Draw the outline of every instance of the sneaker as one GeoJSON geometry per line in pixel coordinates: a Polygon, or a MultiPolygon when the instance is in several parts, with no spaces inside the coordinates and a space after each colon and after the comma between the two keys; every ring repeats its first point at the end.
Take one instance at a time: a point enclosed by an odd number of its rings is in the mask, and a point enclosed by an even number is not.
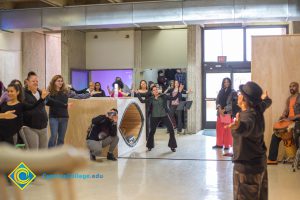
{"type": "Polygon", "coordinates": [[[94,155],[90,152],[90,160],[92,161],[96,161],[96,156],[94,155]]]}
{"type": "Polygon", "coordinates": [[[118,160],[114,157],[113,153],[108,152],[107,156],[107,160],[117,161],[118,160]]]}
{"type": "Polygon", "coordinates": [[[223,147],[224,146],[220,146],[216,145],[211,148],[213,149],[222,149],[223,147]]]}
{"type": "Polygon", "coordinates": [[[173,152],[176,152],[176,148],[171,148],[172,153],[173,152]]]}
{"type": "Polygon", "coordinates": [[[224,153],[223,156],[232,157],[233,157],[233,153],[224,153]]]}
{"type": "Polygon", "coordinates": [[[229,147],[225,147],[224,150],[229,150],[229,147]]]}

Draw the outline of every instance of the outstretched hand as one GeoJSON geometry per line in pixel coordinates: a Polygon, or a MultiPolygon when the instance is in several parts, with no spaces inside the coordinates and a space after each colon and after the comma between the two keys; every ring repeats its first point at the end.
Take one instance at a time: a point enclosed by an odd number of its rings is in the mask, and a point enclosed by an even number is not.
{"type": "Polygon", "coordinates": [[[48,96],[49,93],[50,92],[45,89],[43,89],[41,94],[41,98],[44,99],[48,96]]]}
{"type": "Polygon", "coordinates": [[[267,90],[265,90],[261,97],[262,100],[266,99],[267,97],[268,99],[268,94],[267,90]]]}
{"type": "Polygon", "coordinates": [[[72,108],[74,103],[73,102],[69,102],[67,105],[68,109],[71,109],[72,108]]]}
{"type": "Polygon", "coordinates": [[[234,129],[234,130],[238,128],[239,128],[240,124],[240,113],[238,113],[237,112],[236,117],[232,123],[224,127],[227,128],[234,129]]]}

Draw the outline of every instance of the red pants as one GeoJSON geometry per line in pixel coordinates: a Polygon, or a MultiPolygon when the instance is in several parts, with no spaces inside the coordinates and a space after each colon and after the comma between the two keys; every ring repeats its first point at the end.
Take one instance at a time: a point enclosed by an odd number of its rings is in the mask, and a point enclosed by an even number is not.
{"type": "Polygon", "coordinates": [[[229,128],[225,128],[223,127],[227,124],[222,123],[219,116],[217,117],[216,128],[216,145],[220,146],[224,146],[227,147],[232,146],[232,140],[231,130],[229,128]]]}

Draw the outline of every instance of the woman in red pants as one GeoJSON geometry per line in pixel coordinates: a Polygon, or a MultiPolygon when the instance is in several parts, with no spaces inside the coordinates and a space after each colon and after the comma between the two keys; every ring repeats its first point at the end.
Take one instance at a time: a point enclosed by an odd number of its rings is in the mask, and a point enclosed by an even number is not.
{"type": "Polygon", "coordinates": [[[216,102],[217,116],[216,131],[217,135],[216,140],[216,144],[217,145],[213,146],[213,149],[223,148],[224,146],[224,150],[229,150],[230,146],[232,146],[232,137],[230,129],[223,128],[228,124],[232,122],[233,111],[232,113],[233,102],[237,95],[234,89],[232,89],[232,83],[230,78],[224,78],[222,82],[222,87],[218,94],[216,102]]]}

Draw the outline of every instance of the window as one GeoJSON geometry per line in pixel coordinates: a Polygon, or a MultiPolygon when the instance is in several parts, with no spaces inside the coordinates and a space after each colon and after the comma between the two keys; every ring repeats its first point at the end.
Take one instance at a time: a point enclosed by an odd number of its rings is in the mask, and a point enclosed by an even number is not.
{"type": "Polygon", "coordinates": [[[243,29],[219,29],[209,30],[209,29],[204,31],[204,50],[205,54],[204,58],[205,62],[217,62],[217,57],[220,56],[227,56],[227,61],[242,61],[244,60],[243,55],[243,29]]]}
{"type": "Polygon", "coordinates": [[[87,87],[88,85],[88,73],[90,73],[86,70],[72,70],[71,73],[71,79],[72,87],[77,90],[81,90],[87,87]]]}
{"type": "Polygon", "coordinates": [[[251,61],[251,56],[252,40],[252,36],[265,35],[285,35],[286,33],[286,28],[284,27],[281,27],[277,28],[247,28],[246,31],[246,45],[247,61],[251,61]]]}
{"type": "Polygon", "coordinates": [[[233,86],[234,90],[237,90],[235,91],[239,90],[239,85],[247,83],[249,81],[251,81],[251,73],[233,73],[233,86]]]}

